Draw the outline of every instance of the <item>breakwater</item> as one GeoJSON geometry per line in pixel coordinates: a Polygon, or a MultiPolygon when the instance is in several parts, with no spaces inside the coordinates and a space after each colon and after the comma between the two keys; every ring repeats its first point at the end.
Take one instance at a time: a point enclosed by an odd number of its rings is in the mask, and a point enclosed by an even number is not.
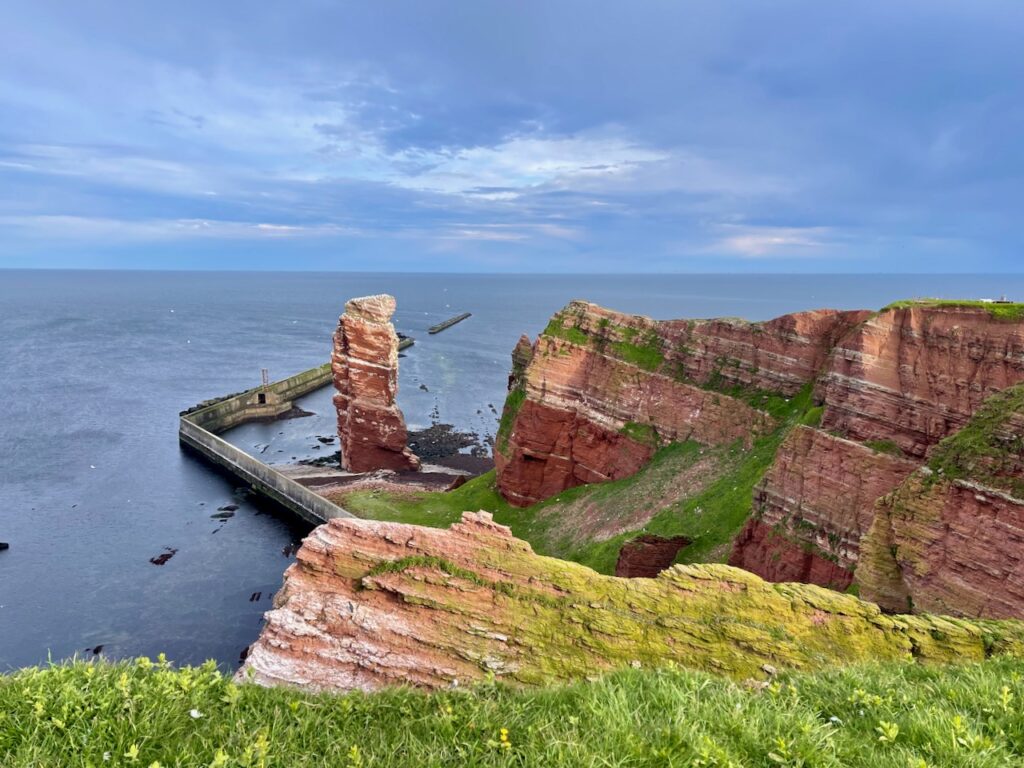
{"type": "Polygon", "coordinates": [[[436,334],[447,329],[460,322],[470,317],[472,313],[465,312],[428,328],[428,334],[436,334]]]}
{"type": "Polygon", "coordinates": [[[181,443],[236,476],[255,490],[312,523],[319,524],[336,517],[353,517],[348,512],[219,437],[218,433],[252,420],[275,418],[291,410],[295,399],[327,385],[331,380],[331,365],[326,364],[270,384],[203,403],[180,414],[179,439],[181,443]]]}

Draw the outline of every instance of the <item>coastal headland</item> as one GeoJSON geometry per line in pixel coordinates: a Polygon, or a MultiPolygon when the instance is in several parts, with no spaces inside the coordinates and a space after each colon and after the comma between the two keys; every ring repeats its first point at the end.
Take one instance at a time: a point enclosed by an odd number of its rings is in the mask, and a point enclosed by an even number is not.
{"type": "MultiPolygon", "coordinates": [[[[921,300],[870,311],[816,310],[756,324],[734,319],[656,321],[575,301],[556,314],[535,342],[523,337],[513,351],[508,396],[494,445],[496,470],[443,487],[420,472],[378,466],[361,480],[311,486],[355,517],[316,530],[306,541],[245,664],[263,682],[341,689],[415,682],[432,687],[488,674],[533,685],[627,664],[677,663],[747,677],[763,666],[799,669],[872,657],[947,660],[1021,653],[1023,504],[1015,495],[1024,460],[1017,435],[1018,383],[1024,381],[1024,313],[1019,305],[921,300]],[[566,619],[582,633],[553,636],[554,627],[566,619]],[[697,596],[710,587],[715,609],[707,614],[697,596]],[[339,620],[332,606],[338,599],[351,607],[339,620]],[[788,604],[762,612],[780,595],[788,604]],[[710,628],[728,616],[729,631],[710,628]],[[398,638],[420,637],[412,648],[398,638]]],[[[377,384],[393,382],[398,340],[385,331],[374,359],[365,343],[358,353],[377,384]]],[[[393,387],[370,387],[391,414],[393,387]]],[[[353,428],[343,417],[350,402],[337,398],[341,430],[353,428]]],[[[404,456],[409,435],[387,450],[404,456]]],[[[335,372],[350,363],[336,349],[335,372]]],[[[359,429],[378,429],[365,418],[359,429]]]]}

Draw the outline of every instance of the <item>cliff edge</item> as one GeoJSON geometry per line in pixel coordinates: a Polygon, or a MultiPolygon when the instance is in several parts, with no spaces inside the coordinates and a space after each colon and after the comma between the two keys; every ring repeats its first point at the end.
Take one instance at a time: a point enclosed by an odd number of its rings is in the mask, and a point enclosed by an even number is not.
{"type": "Polygon", "coordinates": [[[337,519],[317,528],[304,542],[257,640],[238,675],[265,685],[289,685],[318,690],[374,689],[399,684],[444,688],[494,677],[523,686],[584,679],[618,667],[659,665],[670,662],[740,678],[762,677],[773,668],[815,669],[846,663],[888,660],[943,662],[981,659],[994,654],[1024,655],[1024,623],[883,615],[876,606],[811,585],[767,583],[753,574],[723,565],[674,566],[651,580],[602,576],[580,565],[539,556],[486,513],[465,513],[461,522],[446,531],[403,524],[337,519]]]}

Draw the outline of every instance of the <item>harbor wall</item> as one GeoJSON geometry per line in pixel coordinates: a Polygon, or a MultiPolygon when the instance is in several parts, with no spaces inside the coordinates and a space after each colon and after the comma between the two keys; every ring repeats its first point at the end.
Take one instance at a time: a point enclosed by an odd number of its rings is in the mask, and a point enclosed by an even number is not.
{"type": "Polygon", "coordinates": [[[325,386],[331,379],[330,363],[270,384],[266,389],[259,387],[181,413],[179,424],[179,441],[236,476],[255,490],[313,524],[319,524],[336,517],[354,517],[350,513],[229,443],[215,434],[250,420],[264,418],[291,407],[291,400],[325,386]],[[267,403],[258,402],[260,392],[269,395],[267,403]]]}

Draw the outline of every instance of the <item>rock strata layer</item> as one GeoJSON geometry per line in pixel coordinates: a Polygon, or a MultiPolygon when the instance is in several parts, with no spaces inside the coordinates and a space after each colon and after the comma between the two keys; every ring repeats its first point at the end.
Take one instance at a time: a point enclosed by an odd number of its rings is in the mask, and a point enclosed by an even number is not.
{"type": "Polygon", "coordinates": [[[398,359],[398,339],[390,320],[396,308],[395,299],[387,294],[352,299],[347,303],[335,334],[332,361],[333,380],[337,392],[333,400],[337,410],[342,466],[351,472],[368,472],[380,469],[400,471],[419,469],[419,461],[407,446],[407,432],[403,415],[396,404],[398,359]]]}
{"type": "Polygon", "coordinates": [[[907,455],[923,459],[937,442],[964,426],[974,411],[991,395],[1024,380],[1024,322],[1005,320],[984,307],[919,304],[884,310],[857,328],[835,348],[819,389],[819,398],[826,405],[820,428],[838,433],[853,440],[891,442],[907,455]]]}
{"type": "Polygon", "coordinates": [[[670,441],[694,440],[708,446],[743,440],[747,445],[775,426],[772,417],[735,394],[735,390],[791,396],[813,379],[837,339],[869,315],[865,312],[815,311],[787,315],[761,324],[735,320],[681,320],[663,321],[611,311],[586,302],[575,301],[556,314],[532,347],[522,338],[514,351],[510,390],[496,444],[495,455],[500,493],[513,504],[525,506],[580,484],[617,479],[634,473],[647,462],[658,446],[670,441]]]}
{"type": "Polygon", "coordinates": [[[924,301],[884,309],[839,339],[817,383],[816,398],[822,407],[820,429],[797,428],[784,441],[771,468],[755,491],[751,518],[735,542],[729,562],[774,580],[801,580],[844,589],[856,578],[867,597],[877,598],[889,610],[930,610],[965,615],[1024,616],[1024,603],[1016,593],[1012,572],[1020,555],[1007,554],[1006,569],[989,561],[982,543],[995,529],[1012,544],[1018,523],[1010,505],[993,520],[990,511],[1005,504],[983,490],[973,497],[956,483],[925,494],[909,477],[927,462],[941,459],[960,481],[1001,489],[994,476],[1009,478],[1022,463],[1003,450],[1020,432],[1024,417],[1001,425],[1001,435],[983,460],[973,454],[968,461],[951,461],[939,442],[948,439],[972,452],[978,441],[956,437],[971,430],[972,416],[992,400],[985,424],[1014,411],[997,394],[1024,379],[1024,324],[1014,315],[989,307],[924,301]],[[995,597],[981,599],[1000,579],[1008,580],[995,597]],[[920,521],[926,519],[946,532],[941,536],[920,521]],[[976,526],[977,536],[966,537],[965,526],[976,526]],[[929,572],[928,578],[917,576],[915,563],[929,572]],[[871,550],[867,561],[860,556],[865,545],[871,550]],[[875,521],[880,508],[885,519],[875,521]]]}
{"type": "Polygon", "coordinates": [[[954,615],[1000,618],[1024,616],[1024,500],[965,480],[937,480],[926,469],[914,475],[895,492],[881,501],[872,528],[862,545],[864,553],[856,574],[863,596],[892,611],[939,612],[954,615]]]}
{"type": "Polygon", "coordinates": [[[752,516],[735,542],[729,563],[752,571],[772,581],[798,581],[845,589],[850,585],[859,557],[860,540],[872,524],[876,500],[895,488],[918,467],[916,462],[874,450],[862,444],[843,439],[814,428],[799,426],[791,431],[779,449],[773,464],[754,492],[752,516]]]}
{"type": "Polygon", "coordinates": [[[856,574],[864,595],[890,610],[915,610],[988,617],[1024,616],[1024,384],[997,393],[982,405],[965,427],[934,448],[928,465],[912,475],[893,492],[880,500],[874,521],[862,544],[863,553],[856,574]]]}
{"type": "Polygon", "coordinates": [[[674,663],[742,678],[763,676],[762,667],[810,669],[849,663],[888,660],[944,662],[972,660],[999,653],[1024,654],[1024,623],[883,615],[876,606],[811,585],[771,584],[748,572],[722,565],[674,566],[651,579],[625,579],[602,576],[582,566],[539,556],[486,513],[468,513],[448,531],[401,524],[338,519],[317,528],[304,542],[257,640],[238,675],[265,685],[290,685],[316,690],[371,690],[400,683],[438,689],[494,677],[525,686],[583,679],[617,667],[674,663]]]}

